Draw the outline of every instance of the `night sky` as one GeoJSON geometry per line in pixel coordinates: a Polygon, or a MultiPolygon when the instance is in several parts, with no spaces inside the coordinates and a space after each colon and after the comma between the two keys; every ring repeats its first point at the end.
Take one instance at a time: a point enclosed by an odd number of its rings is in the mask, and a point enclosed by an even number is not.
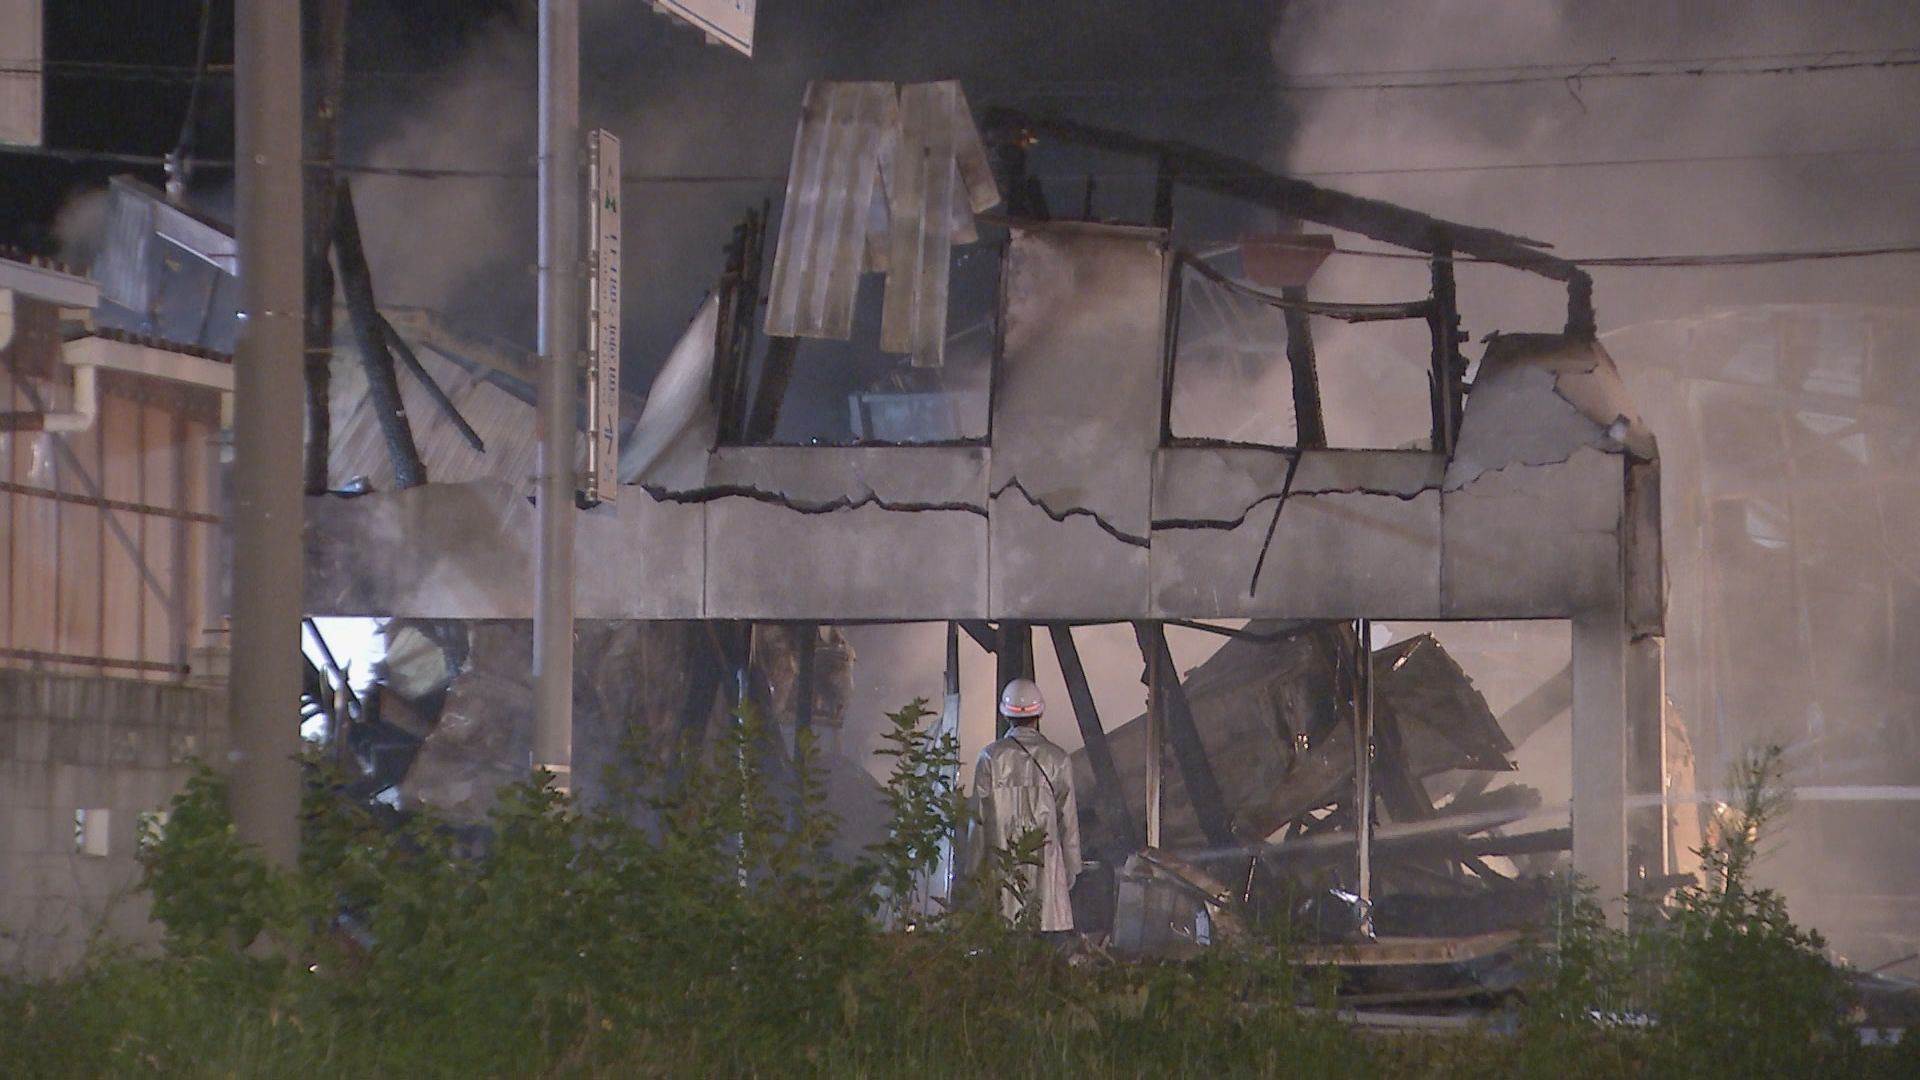
{"type": "MultiPolygon", "coordinates": [[[[48,148],[159,155],[169,152],[179,139],[190,96],[188,73],[196,60],[202,0],[52,0],[44,6],[45,57],[50,68],[45,91],[45,142],[48,148]],[[161,67],[179,71],[142,72],[137,79],[67,66],[74,64],[161,67]]],[[[352,5],[349,65],[380,70],[421,70],[445,62],[477,27],[514,12],[509,0],[366,0],[352,5]]],[[[57,210],[71,196],[102,185],[113,175],[134,174],[159,186],[165,179],[162,169],[96,162],[69,162],[37,155],[0,152],[0,244],[50,256],[58,251],[51,230],[57,210]]],[[[197,154],[213,161],[232,156],[233,0],[214,0],[208,59],[213,71],[203,86],[195,142],[197,154]]],[[[219,172],[202,171],[199,178],[217,183],[219,172]]]]}

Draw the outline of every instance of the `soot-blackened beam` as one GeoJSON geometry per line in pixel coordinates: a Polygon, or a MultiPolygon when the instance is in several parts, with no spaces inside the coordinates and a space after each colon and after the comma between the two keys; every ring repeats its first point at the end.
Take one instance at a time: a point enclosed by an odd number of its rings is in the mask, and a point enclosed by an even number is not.
{"type": "Polygon", "coordinates": [[[455,403],[428,371],[410,346],[384,315],[377,315],[381,328],[391,350],[416,378],[448,420],[453,424],[471,448],[477,452],[485,453],[484,440],[462,415],[455,403]]]}
{"type": "Polygon", "coordinates": [[[771,336],[763,357],[762,374],[753,396],[743,432],[742,441],[751,445],[771,442],[775,437],[783,405],[791,383],[798,343],[798,338],[771,336]]]}
{"type": "Polygon", "coordinates": [[[819,636],[819,623],[806,623],[797,628],[801,636],[797,651],[794,702],[794,722],[796,744],[800,731],[811,731],[814,708],[816,655],[819,636]]]}
{"type": "Polygon", "coordinates": [[[689,634],[690,671],[686,697],[681,707],[673,751],[675,755],[672,775],[676,778],[683,777],[688,756],[699,752],[698,744],[711,717],[716,696],[720,691],[727,667],[725,651],[712,623],[694,624],[689,634]]]}
{"type": "Polygon", "coordinates": [[[1167,741],[1173,750],[1189,798],[1208,844],[1221,848],[1235,843],[1232,820],[1208,759],[1161,624],[1150,622],[1136,622],[1133,627],[1143,656],[1153,672],[1150,708],[1161,710],[1167,741]]]}
{"type": "Polygon", "coordinates": [[[720,414],[720,442],[738,443],[744,440],[749,424],[750,363],[758,306],[761,259],[765,224],[764,211],[748,210],[726,249],[727,261],[722,280],[715,369],[714,400],[720,414]]]}
{"type": "MultiPolygon", "coordinates": [[[[1304,448],[1325,448],[1327,442],[1321,398],[1317,378],[1316,359],[1308,312],[1298,308],[1285,308],[1283,314],[1287,335],[1287,357],[1291,369],[1297,446],[1304,448]]],[[[1282,290],[1283,299],[1303,303],[1309,299],[1305,286],[1285,286],[1282,290]]]]}
{"type": "MultiPolygon", "coordinates": [[[[996,681],[995,692],[996,706],[999,696],[1009,683],[1016,679],[1032,679],[1034,676],[1031,623],[1003,619],[998,626],[995,652],[996,664],[996,681]]],[[[997,713],[996,737],[1006,735],[1009,725],[1007,719],[997,713]]]]}
{"type": "Polygon", "coordinates": [[[306,161],[303,185],[305,280],[304,361],[307,431],[303,481],[308,494],[323,494],[329,486],[330,424],[330,364],[332,359],[335,279],[329,259],[333,233],[335,173],[334,161],[343,91],[348,0],[324,0],[306,5],[307,32],[302,37],[307,71],[302,154],[306,161]]]}
{"type": "Polygon", "coordinates": [[[994,629],[987,622],[976,620],[959,620],[956,625],[985,652],[992,654],[997,651],[997,642],[994,629]]]}
{"type": "Polygon", "coordinates": [[[1139,849],[1142,833],[1136,830],[1127,808],[1116,766],[1069,625],[1056,623],[1049,626],[1049,632],[1075,714],[1095,783],[1095,802],[1101,821],[1106,824],[1119,852],[1130,852],[1139,849]]]}
{"type": "Polygon", "coordinates": [[[987,111],[983,127],[996,142],[1024,133],[1057,138],[1111,152],[1154,161],[1169,180],[1269,207],[1293,218],[1344,230],[1413,250],[1432,253],[1436,239],[1445,237],[1459,254],[1534,272],[1567,283],[1582,273],[1576,264],[1543,251],[1539,242],[1494,230],[1450,222],[1394,204],[1326,189],[1296,178],[1277,175],[1255,163],[1182,142],[1154,140],[1101,127],[998,107],[987,111]]]}
{"type": "Polygon", "coordinates": [[[378,311],[349,184],[343,179],[337,186],[334,229],[341,284],[368,381],[368,393],[388,449],[396,488],[405,489],[427,483],[427,474],[410,430],[387,337],[378,311]]]}
{"type": "Polygon", "coordinates": [[[1450,250],[1443,239],[1435,244],[1431,266],[1432,294],[1428,318],[1432,343],[1432,378],[1434,414],[1433,447],[1443,453],[1452,454],[1463,412],[1463,366],[1459,354],[1460,334],[1454,266],[1450,250]]]}

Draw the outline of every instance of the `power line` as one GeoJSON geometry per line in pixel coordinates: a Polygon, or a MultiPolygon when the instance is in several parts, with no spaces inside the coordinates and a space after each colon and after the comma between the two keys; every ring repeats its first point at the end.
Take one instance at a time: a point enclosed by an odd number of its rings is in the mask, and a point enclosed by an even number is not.
{"type": "MultiPolygon", "coordinates": [[[[1261,72],[1211,80],[1186,77],[1116,80],[1022,80],[1016,83],[978,82],[981,92],[1004,97],[1041,98],[1110,98],[1142,95],[1209,96],[1496,87],[1542,83],[1575,83],[1605,79],[1689,78],[1794,75],[1920,67],[1920,45],[1891,48],[1736,54],[1631,60],[1612,57],[1582,61],[1420,69],[1387,69],[1303,73],[1269,84],[1261,72]]],[[[40,74],[54,79],[183,83],[193,82],[197,69],[186,65],[133,64],[116,62],[47,60],[37,64],[0,60],[0,74],[40,74]]],[[[349,73],[349,82],[428,81],[445,77],[445,72],[361,70],[349,73]]],[[[207,73],[231,77],[231,65],[212,66],[207,73]]]]}
{"type": "MultiPolygon", "coordinates": [[[[1284,170],[1286,175],[1307,179],[1637,167],[1908,155],[1920,154],[1920,146],[1856,147],[1715,154],[1554,160],[1547,161],[1284,170]]],[[[534,180],[533,169],[472,168],[345,163],[334,167],[349,174],[420,180],[534,180]]],[[[47,158],[76,164],[96,163],[165,167],[165,156],[113,151],[0,145],[0,154],[47,158]]],[[[633,173],[623,175],[623,182],[632,184],[699,185],[783,183],[787,176],[778,173],[633,173]]],[[[1151,169],[1074,171],[1069,179],[1077,181],[1088,175],[1103,180],[1153,180],[1156,175],[1151,169]]],[[[195,159],[196,169],[223,170],[233,168],[232,160],[195,159]]],[[[1207,173],[1206,178],[1254,177],[1268,174],[1251,172],[1243,174],[1207,173]]]]}
{"type": "MultiPolygon", "coordinates": [[[[1868,246],[1727,253],[1701,253],[1561,258],[1585,268],[1733,268],[1804,262],[1920,254],[1920,242],[1868,246]]],[[[473,177],[527,179],[532,173],[479,170],[425,170],[342,164],[338,170],[349,173],[437,179],[473,177]]],[[[786,178],[776,175],[625,174],[623,183],[698,184],[780,182],[786,178]]],[[[85,151],[48,151],[43,148],[0,147],[3,151],[56,156],[76,155],[84,159],[128,164],[163,165],[166,158],[158,156],[85,151]]],[[[1646,159],[1612,162],[1536,163],[1539,167],[1551,168],[1574,165],[1662,163],[1690,160],[1735,160],[1806,155],[1788,153],[1775,155],[1733,155],[1695,159],[1646,159]]],[[[1433,257],[1419,252],[1342,248],[1332,254],[1341,256],[1430,262],[1433,257]]],[[[1920,153],[1920,148],[1892,148],[1880,150],[1809,152],[1805,154],[1876,153],[1920,153]]],[[[1504,265],[1497,261],[1455,256],[1450,261],[1462,264],[1504,265]]],[[[231,162],[197,162],[200,167],[231,167],[231,162]]]]}
{"type": "Polygon", "coordinates": [[[1920,45],[1866,50],[1835,50],[1631,60],[1612,58],[1584,61],[1447,68],[1304,73],[1266,86],[1249,86],[1251,76],[1213,82],[1191,79],[1148,80],[1025,81],[1010,88],[1024,96],[1096,97],[1148,91],[1157,87],[1201,93],[1313,93],[1349,90],[1438,89],[1542,83],[1576,83],[1596,79],[1793,75],[1920,65],[1920,45]]]}

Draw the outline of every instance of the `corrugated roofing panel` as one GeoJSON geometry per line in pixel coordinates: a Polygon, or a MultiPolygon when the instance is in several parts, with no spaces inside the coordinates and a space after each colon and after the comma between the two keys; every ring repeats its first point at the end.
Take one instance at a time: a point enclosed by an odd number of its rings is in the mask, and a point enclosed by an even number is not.
{"type": "Polygon", "coordinates": [[[883,145],[894,126],[895,93],[891,83],[809,83],[796,136],[770,287],[765,331],[771,335],[845,339],[850,335],[858,278],[864,254],[867,223],[883,145]]]}
{"type": "Polygon", "coordinates": [[[148,246],[153,238],[152,208],[148,201],[116,185],[110,190],[104,241],[90,273],[100,285],[104,298],[143,319],[148,315],[150,288],[147,254],[148,246]]]}
{"type": "MultiPolygon", "coordinates": [[[[534,477],[538,456],[534,407],[515,392],[534,375],[519,351],[509,345],[482,342],[454,332],[430,314],[417,311],[393,311],[389,319],[412,346],[418,358],[485,444],[485,453],[475,451],[410,371],[398,372],[403,402],[416,446],[431,483],[454,483],[493,477],[519,487],[534,477]]],[[[337,330],[330,397],[333,423],[329,459],[329,483],[337,488],[362,475],[376,491],[392,489],[393,475],[384,439],[368,398],[365,371],[351,334],[343,326],[337,330]]],[[[623,415],[637,412],[638,398],[624,394],[623,415]]]]}
{"type": "Polygon", "coordinates": [[[955,158],[955,129],[959,87],[955,81],[904,85],[900,98],[900,142],[889,184],[890,249],[879,347],[886,351],[912,353],[915,366],[937,366],[942,360],[952,239],[951,212],[960,181],[955,158]]]}

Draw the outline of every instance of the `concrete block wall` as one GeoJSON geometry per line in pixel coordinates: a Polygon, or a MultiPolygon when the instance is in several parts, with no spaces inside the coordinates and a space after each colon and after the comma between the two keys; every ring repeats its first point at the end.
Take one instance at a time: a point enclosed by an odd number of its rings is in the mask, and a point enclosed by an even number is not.
{"type": "Polygon", "coordinates": [[[226,746],[225,692],[203,687],[0,669],[0,970],[17,974],[46,974],[77,962],[95,935],[138,946],[158,941],[159,931],[148,919],[148,903],[138,890],[137,833],[141,815],[163,809],[185,783],[193,756],[217,763],[226,746]],[[79,850],[75,812],[85,810],[95,831],[92,855],[79,850]]]}

